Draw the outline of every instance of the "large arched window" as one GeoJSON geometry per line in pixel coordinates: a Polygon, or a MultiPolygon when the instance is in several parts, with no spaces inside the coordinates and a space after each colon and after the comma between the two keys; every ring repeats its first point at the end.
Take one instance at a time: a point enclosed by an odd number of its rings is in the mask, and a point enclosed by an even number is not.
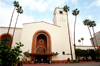
{"type": "Polygon", "coordinates": [[[10,34],[7,35],[7,33],[5,33],[0,36],[0,40],[1,40],[5,43],[9,45],[11,48],[12,42],[12,35],[10,34]]]}

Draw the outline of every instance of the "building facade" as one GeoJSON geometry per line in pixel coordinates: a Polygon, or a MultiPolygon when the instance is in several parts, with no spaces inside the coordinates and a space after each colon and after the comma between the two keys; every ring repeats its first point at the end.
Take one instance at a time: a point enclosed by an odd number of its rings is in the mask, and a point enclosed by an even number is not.
{"type": "MultiPolygon", "coordinates": [[[[13,30],[14,29],[13,26],[10,30],[9,35],[8,33],[9,37],[10,40],[9,40],[11,44],[9,45],[13,46],[17,46],[14,44],[17,42],[22,42],[23,45],[24,43],[24,47],[23,47],[20,49],[24,52],[23,53],[27,51],[27,50],[31,50],[29,52],[30,57],[31,56],[28,60],[29,61],[38,61],[42,60],[46,61],[47,59],[51,61],[66,61],[69,57],[71,61],[72,60],[75,60],[75,55],[74,46],[73,44],[71,32],[66,12],[64,12],[62,8],[55,8],[53,22],[53,24],[48,23],[43,21],[28,23],[24,23],[23,26],[23,28],[16,28],[15,34],[13,38],[12,36],[13,30]],[[13,39],[13,42],[12,40],[13,39]]],[[[0,27],[0,39],[4,38],[7,34],[8,27],[0,27]]]]}
{"type": "MultiPolygon", "coordinates": [[[[100,46],[100,31],[99,31],[95,33],[95,37],[92,38],[94,42],[95,47],[100,46]],[[96,41],[95,39],[96,37],[96,41]],[[97,43],[97,44],[96,45],[96,43],[97,43]]],[[[93,47],[93,43],[91,39],[90,38],[92,45],[93,47]]]]}

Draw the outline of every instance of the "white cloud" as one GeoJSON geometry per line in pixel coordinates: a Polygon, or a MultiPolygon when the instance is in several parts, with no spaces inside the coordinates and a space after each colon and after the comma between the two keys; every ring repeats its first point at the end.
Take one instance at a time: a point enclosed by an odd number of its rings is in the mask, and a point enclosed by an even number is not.
{"type": "Polygon", "coordinates": [[[100,0],[95,0],[97,1],[94,1],[91,5],[87,7],[88,9],[92,7],[93,6],[95,6],[100,7],[100,0]]]}
{"type": "Polygon", "coordinates": [[[47,10],[47,9],[50,10],[54,10],[55,7],[59,7],[63,5],[65,3],[69,1],[67,0],[19,0],[21,5],[25,8],[25,7],[29,7],[31,11],[32,10],[35,10],[36,9],[40,11],[41,12],[43,12],[47,10]]]}
{"type": "Polygon", "coordinates": [[[36,3],[34,4],[37,6],[35,6],[38,10],[42,12],[45,11],[46,11],[47,7],[48,7],[48,3],[46,2],[44,2],[41,0],[36,3]]]}
{"type": "Polygon", "coordinates": [[[96,32],[100,31],[100,23],[98,24],[94,27],[95,32],[96,32]]]}
{"type": "Polygon", "coordinates": [[[91,20],[93,18],[92,15],[90,15],[86,18],[89,19],[91,20]]]}
{"type": "MultiPolygon", "coordinates": [[[[1,6],[0,19],[1,17],[0,21],[1,19],[0,23],[1,22],[0,26],[7,26],[5,27],[9,26],[10,21],[12,12],[13,11],[13,7],[12,7],[1,2],[2,8],[1,6]]],[[[31,22],[35,20],[34,19],[33,16],[29,16],[24,14],[20,14],[18,20],[17,27],[22,27],[22,24],[27,22],[31,22]]],[[[15,10],[12,21],[12,25],[11,25],[13,28],[16,21],[16,18],[18,14],[15,10]]]]}
{"type": "Polygon", "coordinates": [[[73,4],[74,2],[77,6],[77,0],[71,0],[73,4]]]}

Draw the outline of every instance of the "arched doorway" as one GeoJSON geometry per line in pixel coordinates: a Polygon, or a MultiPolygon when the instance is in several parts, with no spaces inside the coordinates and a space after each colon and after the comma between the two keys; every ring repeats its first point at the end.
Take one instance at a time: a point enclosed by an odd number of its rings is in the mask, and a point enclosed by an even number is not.
{"type": "Polygon", "coordinates": [[[49,48],[48,45],[48,36],[44,33],[38,33],[35,39],[35,49],[34,53],[39,53],[40,55],[36,55],[35,58],[36,63],[41,63],[45,61],[46,63],[47,59],[47,55],[42,55],[40,53],[44,54],[49,52],[48,51],[47,49],[49,48]]]}
{"type": "Polygon", "coordinates": [[[50,55],[51,51],[51,38],[50,34],[46,31],[42,30],[40,30],[36,32],[35,33],[33,36],[32,46],[32,50],[30,54],[31,56],[31,62],[32,60],[37,61],[37,59],[40,63],[40,60],[46,61],[47,59],[51,60],[51,53],[50,55]]]}

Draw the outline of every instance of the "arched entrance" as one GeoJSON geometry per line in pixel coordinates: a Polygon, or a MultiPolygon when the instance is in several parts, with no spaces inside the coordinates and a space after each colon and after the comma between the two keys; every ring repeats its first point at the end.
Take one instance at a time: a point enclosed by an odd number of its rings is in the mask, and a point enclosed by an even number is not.
{"type": "Polygon", "coordinates": [[[0,35],[0,40],[1,40],[5,43],[9,45],[11,48],[12,44],[12,40],[13,38],[11,34],[3,33],[5,34],[0,35]]]}
{"type": "Polygon", "coordinates": [[[30,54],[31,56],[31,61],[34,60],[34,62],[38,62],[45,61],[48,59],[51,60],[51,53],[50,55],[51,51],[51,38],[50,34],[46,31],[42,30],[40,30],[34,33],[36,34],[33,35],[32,46],[32,50],[30,54]]]}

